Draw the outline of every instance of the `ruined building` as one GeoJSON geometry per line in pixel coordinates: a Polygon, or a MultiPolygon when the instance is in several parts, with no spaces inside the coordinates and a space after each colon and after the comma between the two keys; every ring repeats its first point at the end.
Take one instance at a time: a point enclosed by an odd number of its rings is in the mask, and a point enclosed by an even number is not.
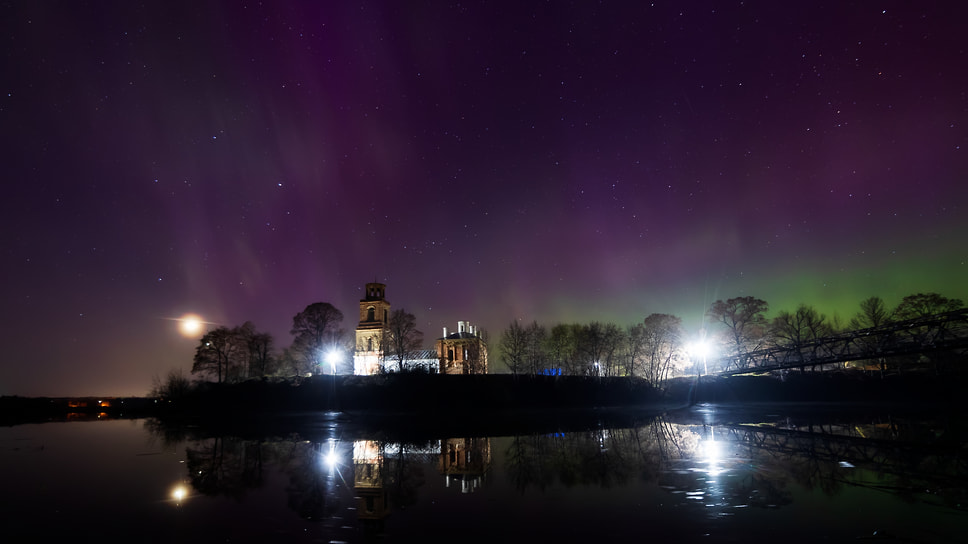
{"type": "Polygon", "coordinates": [[[447,374],[487,374],[488,369],[487,348],[486,343],[479,330],[468,322],[459,321],[457,331],[448,335],[447,327],[443,328],[443,336],[436,342],[436,351],[439,362],[440,373],[447,374]]]}

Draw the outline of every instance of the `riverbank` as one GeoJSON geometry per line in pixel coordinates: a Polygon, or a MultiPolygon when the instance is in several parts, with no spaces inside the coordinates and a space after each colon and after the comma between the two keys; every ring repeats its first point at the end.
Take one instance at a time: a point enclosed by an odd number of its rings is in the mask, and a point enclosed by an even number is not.
{"type": "Polygon", "coordinates": [[[520,376],[505,375],[459,376],[408,374],[393,374],[377,376],[319,376],[289,380],[253,380],[236,384],[201,384],[177,398],[100,398],[72,399],[0,397],[0,422],[6,425],[35,422],[92,419],[107,417],[157,417],[169,421],[246,422],[283,415],[336,412],[393,425],[397,422],[456,427],[466,424],[485,425],[493,419],[593,419],[623,411],[657,413],[698,404],[812,403],[875,403],[902,406],[936,406],[963,411],[959,400],[968,387],[962,375],[937,376],[917,373],[881,377],[861,374],[807,372],[802,374],[718,377],[714,376],[676,378],[657,388],[644,379],[564,376],[520,376]]]}

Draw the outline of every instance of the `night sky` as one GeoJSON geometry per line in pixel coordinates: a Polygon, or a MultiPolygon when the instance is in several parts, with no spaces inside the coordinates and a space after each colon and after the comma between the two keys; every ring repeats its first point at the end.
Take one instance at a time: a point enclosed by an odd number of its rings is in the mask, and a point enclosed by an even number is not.
{"type": "Polygon", "coordinates": [[[365,282],[384,281],[391,304],[415,313],[429,348],[444,327],[466,319],[496,336],[514,319],[544,323],[610,321],[624,326],[657,311],[681,316],[688,330],[697,332],[705,310],[715,299],[751,295],[769,301],[772,314],[804,302],[846,322],[863,299],[877,294],[893,307],[904,295],[931,291],[968,301],[968,182],[968,2],[832,2],[821,8],[809,2],[152,2],[12,1],[0,5],[0,126],[3,136],[3,321],[0,395],[142,395],[172,367],[189,371],[196,340],[179,336],[174,319],[193,311],[214,325],[235,326],[249,320],[288,347],[292,316],[313,302],[330,302],[343,312],[346,330],[354,329],[365,282]]]}

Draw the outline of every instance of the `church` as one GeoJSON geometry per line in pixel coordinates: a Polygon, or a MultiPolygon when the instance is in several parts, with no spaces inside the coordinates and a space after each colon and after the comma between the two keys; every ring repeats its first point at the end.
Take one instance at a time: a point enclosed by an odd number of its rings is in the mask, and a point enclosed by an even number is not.
{"type": "MultiPolygon", "coordinates": [[[[487,344],[476,328],[468,322],[459,321],[457,331],[449,334],[447,328],[443,328],[443,336],[435,341],[435,349],[419,351],[409,354],[406,370],[429,373],[456,374],[487,374],[487,344]]],[[[359,322],[355,332],[354,375],[371,375],[396,371],[396,361],[383,351],[383,343],[389,330],[391,306],[386,297],[386,284],[366,283],[364,298],[360,300],[359,322]]]]}

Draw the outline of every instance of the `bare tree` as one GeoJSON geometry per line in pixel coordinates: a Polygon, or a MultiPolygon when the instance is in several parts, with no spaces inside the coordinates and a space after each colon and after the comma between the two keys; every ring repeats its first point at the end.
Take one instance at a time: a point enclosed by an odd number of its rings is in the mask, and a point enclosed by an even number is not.
{"type": "Polygon", "coordinates": [[[525,330],[525,339],[526,345],[524,361],[525,369],[532,375],[537,375],[545,366],[547,357],[544,348],[547,338],[547,332],[545,328],[537,323],[537,321],[533,321],[525,330]]]}
{"type": "Polygon", "coordinates": [[[335,348],[344,345],[342,338],[344,333],[340,326],[343,319],[343,314],[331,304],[319,302],[309,305],[301,312],[294,316],[292,328],[290,332],[294,337],[291,350],[294,354],[302,357],[308,364],[313,374],[321,372],[325,348],[335,348]]]}
{"type": "Polygon", "coordinates": [[[682,340],[682,327],[680,318],[672,315],[654,313],[645,318],[642,325],[643,329],[644,373],[645,378],[653,384],[658,384],[669,377],[673,370],[675,362],[680,359],[683,347],[682,340]]]}
{"type": "Polygon", "coordinates": [[[857,315],[850,320],[849,327],[854,330],[878,327],[891,321],[893,312],[889,311],[881,297],[871,296],[860,303],[860,310],[857,315]]]}
{"type": "Polygon", "coordinates": [[[228,380],[230,376],[235,374],[232,370],[238,363],[240,358],[243,354],[243,347],[240,343],[237,331],[221,326],[208,332],[201,338],[196,350],[193,363],[192,374],[200,373],[214,375],[218,384],[228,380]]]}
{"type": "Polygon", "coordinates": [[[578,355],[578,339],[582,326],[575,324],[558,324],[552,328],[548,338],[546,352],[550,363],[562,369],[562,373],[574,375],[582,373],[582,364],[578,355]]]}
{"type": "Polygon", "coordinates": [[[582,361],[582,373],[597,376],[608,376],[614,373],[619,359],[618,355],[622,337],[622,331],[617,325],[610,323],[593,322],[587,325],[580,326],[578,330],[576,350],[582,361]]]}
{"type": "MultiPolygon", "coordinates": [[[[920,293],[904,297],[901,302],[895,310],[895,315],[898,320],[922,319],[957,310],[963,308],[963,302],[959,299],[948,298],[933,292],[931,293],[920,293]]],[[[946,333],[946,327],[944,323],[936,321],[932,323],[909,328],[904,332],[905,341],[919,344],[923,347],[934,346],[937,340],[944,337],[946,333]]],[[[936,372],[940,373],[945,365],[949,355],[943,353],[924,355],[920,358],[932,361],[936,372]]],[[[902,360],[898,360],[900,372],[902,360]]]]}
{"type": "Polygon", "coordinates": [[[504,331],[499,342],[499,348],[504,362],[511,374],[517,374],[525,370],[525,361],[527,346],[527,333],[517,320],[513,320],[504,331]]]}
{"type": "Polygon", "coordinates": [[[396,361],[398,370],[402,373],[406,368],[408,362],[414,359],[415,353],[421,349],[424,334],[416,328],[416,319],[414,315],[402,309],[392,311],[388,325],[384,332],[385,337],[383,343],[384,357],[396,361]]]}
{"type": "MultiPolygon", "coordinates": [[[[826,320],[826,316],[818,312],[811,306],[800,304],[794,312],[782,311],[773,319],[771,326],[771,333],[777,345],[795,350],[800,363],[806,363],[820,355],[817,351],[818,345],[816,341],[831,334],[832,330],[826,320]],[[804,349],[808,346],[813,346],[809,349],[804,349]]],[[[805,370],[802,364],[801,372],[805,370]]]]}
{"type": "Polygon", "coordinates": [[[301,376],[310,372],[310,368],[309,363],[299,355],[295,354],[291,348],[284,348],[278,358],[278,362],[279,372],[291,376],[301,376]]]}
{"type": "MultiPolygon", "coordinates": [[[[746,354],[759,348],[763,345],[767,337],[767,322],[765,314],[768,310],[768,302],[751,296],[732,298],[725,301],[718,300],[712,304],[706,315],[710,321],[723,324],[727,330],[728,343],[732,346],[737,362],[743,364],[746,354]]],[[[728,370],[728,364],[722,370],[728,370]]]]}
{"type": "Polygon", "coordinates": [[[920,293],[904,297],[901,302],[895,310],[894,314],[898,320],[905,320],[932,316],[938,314],[954,311],[962,308],[963,304],[960,299],[950,299],[937,293],[920,293]]]}
{"type": "Polygon", "coordinates": [[[601,355],[600,363],[603,369],[602,376],[612,376],[617,374],[621,363],[621,352],[622,348],[625,343],[625,330],[613,323],[606,323],[603,327],[603,350],[601,355]]]}
{"type": "Polygon", "coordinates": [[[152,378],[152,387],[148,396],[162,398],[168,400],[176,400],[186,395],[191,389],[191,383],[180,368],[176,369],[169,369],[166,379],[163,382],[157,375],[152,378]]]}
{"type": "Polygon", "coordinates": [[[641,370],[645,344],[645,329],[642,323],[629,325],[626,329],[623,339],[624,340],[620,356],[620,366],[622,373],[627,376],[633,376],[639,374],[641,370]]]}
{"type": "Polygon", "coordinates": [[[260,333],[256,332],[248,338],[248,343],[250,355],[249,362],[250,360],[249,377],[263,377],[271,375],[275,373],[277,363],[277,359],[272,353],[274,339],[271,334],[266,332],[260,333]]]}

